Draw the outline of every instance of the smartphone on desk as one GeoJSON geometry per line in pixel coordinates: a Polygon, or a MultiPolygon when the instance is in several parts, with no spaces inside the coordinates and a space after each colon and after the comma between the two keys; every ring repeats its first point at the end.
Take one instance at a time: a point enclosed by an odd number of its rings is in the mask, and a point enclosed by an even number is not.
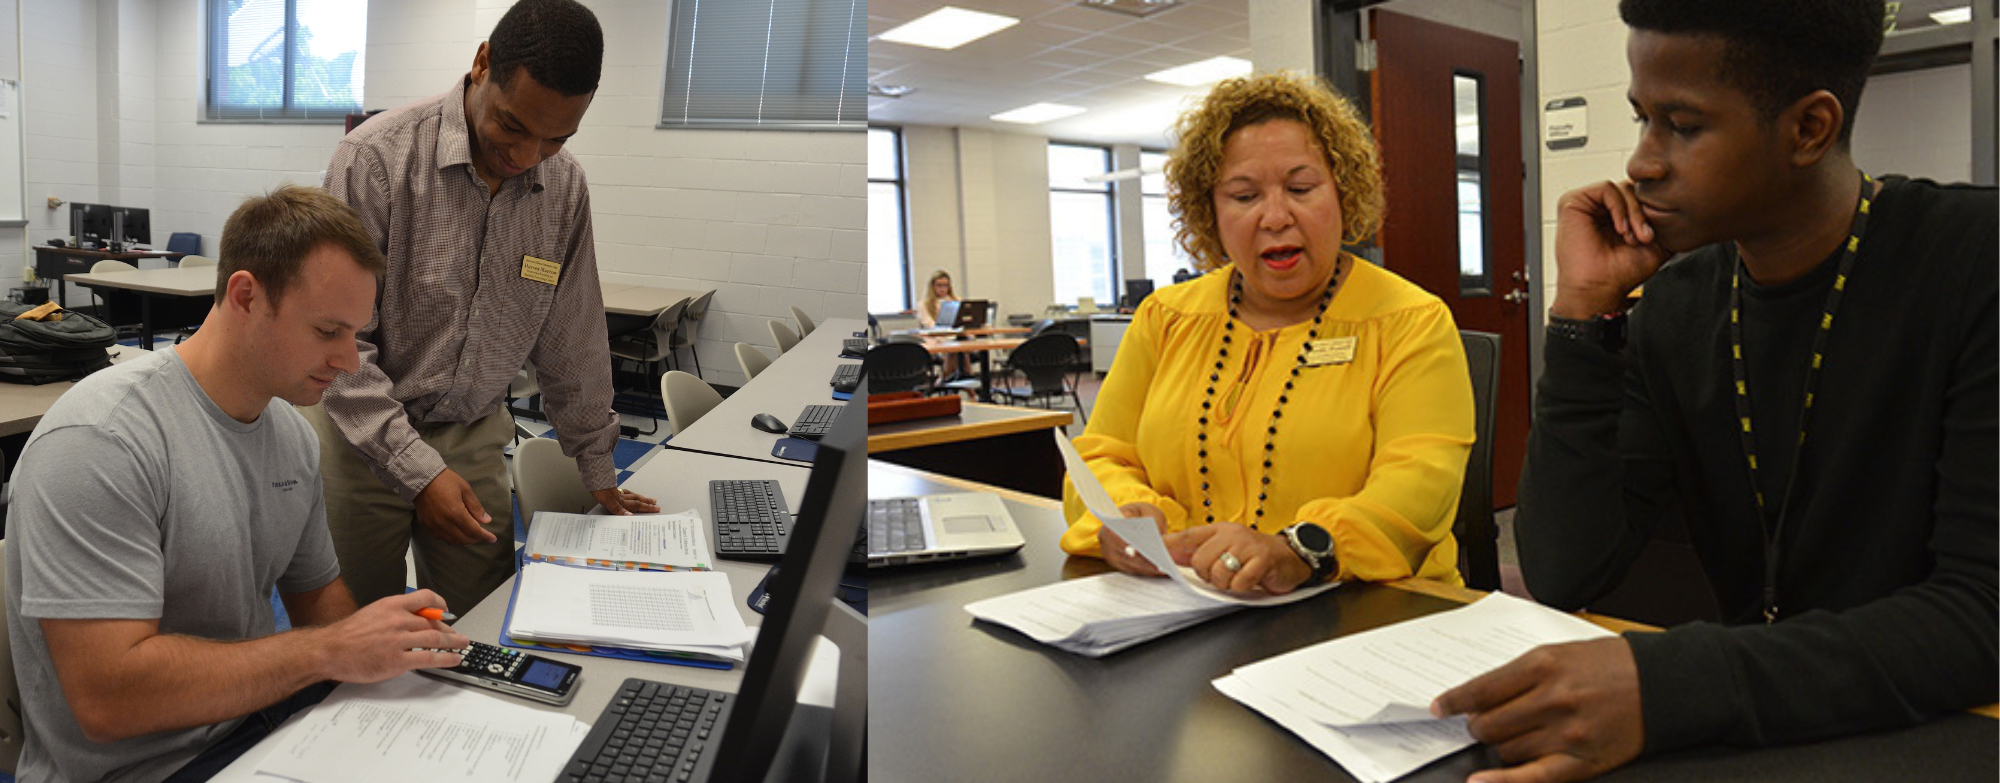
{"type": "Polygon", "coordinates": [[[465,650],[443,650],[462,654],[462,661],[457,667],[417,669],[419,673],[434,677],[559,706],[568,704],[572,700],[582,671],[578,666],[472,640],[465,650]]]}

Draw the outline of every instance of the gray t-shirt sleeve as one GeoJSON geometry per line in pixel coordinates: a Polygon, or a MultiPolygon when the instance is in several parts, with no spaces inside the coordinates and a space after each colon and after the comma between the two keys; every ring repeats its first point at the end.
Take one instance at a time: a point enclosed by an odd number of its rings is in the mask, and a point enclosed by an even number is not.
{"type": "Polygon", "coordinates": [[[65,619],[154,619],[162,616],[163,563],[160,522],[165,504],[160,479],[124,439],[100,426],[66,426],[37,436],[37,455],[77,455],[75,459],[37,459],[21,463],[14,477],[9,546],[21,548],[21,613],[31,617],[65,619]]]}
{"type": "Polygon", "coordinates": [[[297,546],[285,572],[277,580],[277,588],[284,593],[304,593],[321,588],[333,581],[340,573],[326,518],[323,483],[315,470],[311,482],[313,493],[309,518],[301,531],[297,546]]]}

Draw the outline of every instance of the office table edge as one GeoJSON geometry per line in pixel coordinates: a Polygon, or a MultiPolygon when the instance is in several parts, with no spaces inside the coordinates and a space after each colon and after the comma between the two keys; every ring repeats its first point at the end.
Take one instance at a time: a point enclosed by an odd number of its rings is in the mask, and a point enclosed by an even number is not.
{"type": "MultiPolygon", "coordinates": [[[[1034,411],[1014,417],[870,435],[868,441],[870,453],[887,452],[1046,429],[1066,426],[1074,422],[1074,415],[1068,411],[1051,411],[1034,411]]],[[[984,406],[998,408],[1011,412],[1019,409],[1008,409],[1001,406],[984,406]]]]}

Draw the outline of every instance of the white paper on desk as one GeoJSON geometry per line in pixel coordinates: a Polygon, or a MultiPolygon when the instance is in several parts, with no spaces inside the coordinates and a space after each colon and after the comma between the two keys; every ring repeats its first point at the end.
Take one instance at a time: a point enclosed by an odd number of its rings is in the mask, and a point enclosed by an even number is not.
{"type": "Polygon", "coordinates": [[[625,646],[701,645],[715,647],[740,647],[750,642],[750,633],[735,608],[727,574],[713,571],[615,571],[580,568],[533,561],[523,566],[510,629],[532,639],[625,646]]]}
{"type": "Polygon", "coordinates": [[[1042,643],[1089,657],[1100,657],[1241,608],[1240,605],[1214,601],[1167,580],[1114,572],[1064,581],[968,604],[965,609],[978,619],[1011,627],[1042,643]]]}
{"type": "Polygon", "coordinates": [[[710,552],[706,535],[707,526],[697,510],[690,509],[682,513],[620,516],[537,512],[534,516],[526,544],[529,556],[534,559],[607,567],[626,567],[635,564],[682,569],[706,570],[710,568],[710,552]]]}
{"type": "Polygon", "coordinates": [[[259,773],[310,783],[343,783],[362,779],[376,783],[429,782],[450,779],[492,781],[545,781],[554,779],[589,729],[568,714],[541,711],[471,689],[409,673],[372,685],[343,684],[309,712],[279,746],[271,748],[257,767],[259,773]]]}
{"type": "Polygon", "coordinates": [[[1271,717],[1323,751],[1363,780],[1390,780],[1473,743],[1462,717],[1439,720],[1428,716],[1428,704],[1443,692],[1509,662],[1538,645],[1601,638],[1611,634],[1580,619],[1497,592],[1469,606],[1326,642],[1245,666],[1213,684],[1225,694],[1271,717]]]}

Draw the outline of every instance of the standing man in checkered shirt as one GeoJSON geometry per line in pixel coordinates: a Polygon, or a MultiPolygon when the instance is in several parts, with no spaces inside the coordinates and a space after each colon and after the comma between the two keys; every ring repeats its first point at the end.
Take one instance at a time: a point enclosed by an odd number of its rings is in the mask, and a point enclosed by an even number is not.
{"type": "Polygon", "coordinates": [[[354,207],[388,259],[373,323],[357,334],[361,370],[334,383],[320,406],[303,411],[319,432],[328,520],[341,570],[360,605],[404,591],[404,552],[413,547],[419,585],[441,594],[454,612],[467,612],[514,573],[510,486],[502,452],[514,433],[503,395],[521,367],[535,365],[550,417],[565,454],[576,459],[585,487],[612,513],[656,512],[653,500],[616,489],[612,456],[619,432],[584,172],[562,145],[576,132],[598,85],[604,38],[594,14],[572,0],[521,0],[506,13],[477,52],[470,71],[449,92],[377,115],[341,140],[326,174],[325,188],[354,207]]]}

